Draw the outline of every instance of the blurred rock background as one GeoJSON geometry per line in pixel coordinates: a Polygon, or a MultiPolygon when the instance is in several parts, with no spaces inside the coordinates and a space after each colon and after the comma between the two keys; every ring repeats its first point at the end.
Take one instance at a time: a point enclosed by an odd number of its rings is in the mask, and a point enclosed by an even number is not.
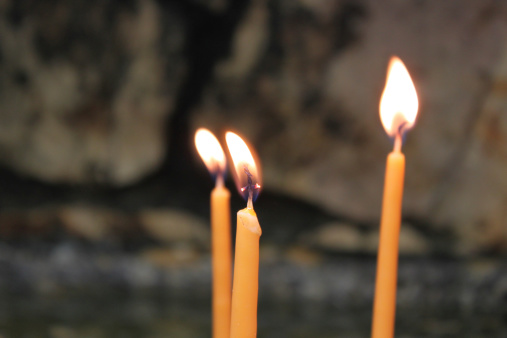
{"type": "MultiPolygon", "coordinates": [[[[409,306],[424,300],[431,307],[442,303],[467,309],[481,303],[486,310],[498,309],[507,295],[505,264],[507,241],[507,2],[488,1],[214,0],[136,0],[122,1],[0,0],[0,291],[5,294],[32,292],[44,294],[71,289],[155,289],[161,292],[187,292],[209,297],[209,260],[208,195],[213,184],[193,147],[193,130],[204,125],[221,137],[226,129],[236,130],[256,147],[263,164],[264,189],[256,205],[263,229],[261,275],[266,298],[324,300],[330,297],[341,304],[371,304],[385,159],[392,146],[379,121],[378,106],[390,55],[397,55],[406,63],[418,91],[420,106],[417,124],[408,134],[403,148],[407,158],[404,215],[401,237],[400,303],[409,306]]],[[[232,211],[245,204],[233,193],[232,211]]]]}

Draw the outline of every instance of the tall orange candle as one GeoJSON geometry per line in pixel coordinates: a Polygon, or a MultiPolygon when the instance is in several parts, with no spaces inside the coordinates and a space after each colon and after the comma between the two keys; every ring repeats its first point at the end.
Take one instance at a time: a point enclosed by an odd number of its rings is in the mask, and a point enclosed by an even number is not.
{"type": "Polygon", "coordinates": [[[230,193],[224,185],[224,176],[226,164],[225,155],[217,139],[212,133],[205,129],[201,128],[196,132],[195,141],[198,152],[209,170],[216,178],[215,187],[212,191],[210,199],[211,215],[211,242],[212,264],[212,312],[213,316],[212,325],[213,338],[229,338],[230,330],[231,290],[232,269],[231,246],[230,211],[230,193]]]}
{"type": "Polygon", "coordinates": [[[389,338],[394,336],[396,301],[399,236],[401,221],[403,189],[404,183],[405,158],[401,150],[403,134],[414,125],[418,108],[418,101],[416,91],[409,74],[401,60],[394,56],[390,61],[386,83],[380,105],[380,114],[382,123],[387,133],[395,139],[393,151],[387,157],[379,241],[375,294],[373,312],[372,338],[389,338]]]}
{"type": "Polygon", "coordinates": [[[231,321],[231,338],[255,338],[257,333],[258,274],[259,270],[259,240],[262,233],[256,214],[253,208],[253,201],[260,191],[260,173],[251,153],[243,140],[234,133],[228,132],[225,137],[234,165],[235,180],[239,191],[247,200],[247,207],[237,212],[237,227],[235,253],[231,321]]]}

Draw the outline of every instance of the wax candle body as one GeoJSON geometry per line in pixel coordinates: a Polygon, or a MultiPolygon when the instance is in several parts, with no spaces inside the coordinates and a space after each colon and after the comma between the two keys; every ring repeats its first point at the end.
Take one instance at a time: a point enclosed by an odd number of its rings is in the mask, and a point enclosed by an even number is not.
{"type": "Polygon", "coordinates": [[[259,240],[262,232],[255,211],[250,208],[246,208],[239,211],[237,215],[237,228],[235,252],[233,288],[232,299],[231,326],[231,338],[252,338],[256,337],[257,327],[258,276],[259,264],[259,240]]]}
{"type": "Polygon", "coordinates": [[[213,189],[211,196],[211,230],[212,252],[212,288],[213,338],[229,338],[230,330],[231,289],[232,273],[231,240],[230,217],[230,193],[223,185],[219,185],[213,189]]]}
{"type": "Polygon", "coordinates": [[[396,298],[399,236],[401,221],[401,214],[403,191],[403,187],[405,164],[405,156],[399,151],[393,151],[388,155],[386,168],[380,231],[379,245],[377,263],[376,283],[373,315],[372,338],[388,338],[393,337],[394,333],[396,298]]]}

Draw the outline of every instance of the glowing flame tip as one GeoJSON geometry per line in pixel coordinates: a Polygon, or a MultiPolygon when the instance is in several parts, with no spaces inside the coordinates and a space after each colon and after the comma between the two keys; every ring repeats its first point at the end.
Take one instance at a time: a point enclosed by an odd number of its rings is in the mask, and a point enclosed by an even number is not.
{"type": "Polygon", "coordinates": [[[247,200],[251,194],[253,200],[255,200],[259,193],[261,186],[261,180],[260,169],[258,165],[258,159],[256,162],[252,153],[245,142],[237,134],[230,132],[226,132],[226,141],[233,163],[235,171],[233,171],[235,180],[238,190],[242,196],[247,200]]]}
{"type": "Polygon", "coordinates": [[[418,108],[418,101],[417,94],[409,73],[402,61],[397,56],[391,58],[388,68],[388,73],[385,86],[380,103],[380,115],[382,123],[388,135],[394,138],[397,134],[401,135],[406,130],[410,129],[414,124],[416,119],[418,108]]]}
{"type": "Polygon", "coordinates": [[[205,164],[207,168],[212,175],[224,175],[226,168],[226,160],[224,152],[217,138],[208,130],[204,128],[201,128],[196,131],[195,136],[195,144],[198,152],[201,158],[205,164]]]}

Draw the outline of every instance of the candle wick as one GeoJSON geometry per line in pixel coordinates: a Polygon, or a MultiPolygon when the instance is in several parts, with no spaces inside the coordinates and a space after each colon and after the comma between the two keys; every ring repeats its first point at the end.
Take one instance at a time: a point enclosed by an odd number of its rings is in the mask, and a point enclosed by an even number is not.
{"type": "Polygon", "coordinates": [[[253,183],[252,176],[253,176],[250,172],[248,166],[245,164],[243,167],[244,170],[246,175],[247,175],[247,189],[250,191],[252,188],[253,183]]]}
{"type": "Polygon", "coordinates": [[[397,152],[401,152],[401,149],[403,141],[403,137],[402,137],[405,130],[406,122],[404,122],[400,124],[396,132],[394,143],[394,151],[397,152]]]}
{"type": "Polygon", "coordinates": [[[247,203],[247,209],[253,209],[253,190],[250,190],[249,193],[249,195],[247,203]]]}
{"type": "Polygon", "coordinates": [[[248,193],[248,197],[247,208],[249,209],[253,209],[253,193],[255,189],[259,189],[261,185],[257,184],[254,184],[252,179],[253,175],[250,172],[247,165],[244,165],[243,168],[247,177],[247,185],[240,190],[243,191],[247,191],[248,193]]]}
{"type": "Polygon", "coordinates": [[[395,137],[394,146],[394,152],[401,152],[402,142],[402,138],[401,133],[397,133],[395,137]]]}
{"type": "Polygon", "coordinates": [[[221,171],[218,171],[217,174],[215,182],[215,186],[218,187],[223,187],[224,185],[224,178],[221,171]]]}

